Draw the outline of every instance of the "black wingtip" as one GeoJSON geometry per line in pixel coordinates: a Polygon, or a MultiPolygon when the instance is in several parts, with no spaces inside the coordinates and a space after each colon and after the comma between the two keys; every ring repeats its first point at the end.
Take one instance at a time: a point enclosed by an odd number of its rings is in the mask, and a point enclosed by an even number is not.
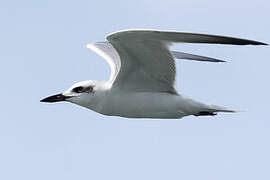
{"type": "Polygon", "coordinates": [[[270,45],[262,42],[254,41],[250,44],[253,45],[265,45],[267,46],[270,45]]]}
{"type": "Polygon", "coordinates": [[[226,63],[228,61],[223,60],[219,60],[215,62],[222,63],[226,63]]]}
{"type": "Polygon", "coordinates": [[[241,39],[235,39],[235,41],[231,41],[230,43],[234,45],[266,45],[266,46],[269,44],[262,42],[253,40],[241,39]]]}

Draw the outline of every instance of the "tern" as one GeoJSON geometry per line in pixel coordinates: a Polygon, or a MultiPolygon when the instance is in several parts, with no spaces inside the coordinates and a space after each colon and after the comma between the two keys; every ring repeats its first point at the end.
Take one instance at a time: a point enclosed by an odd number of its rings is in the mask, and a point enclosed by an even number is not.
{"type": "Polygon", "coordinates": [[[176,74],[175,59],[182,59],[213,62],[225,62],[222,60],[180,52],[170,51],[169,47],[175,43],[200,43],[219,44],[242,45],[268,45],[261,42],[237,38],[214,35],[156,30],[122,30],[110,34],[106,37],[107,41],[88,44],[87,48],[93,50],[107,61],[111,69],[111,73],[108,81],[102,81],[88,80],[77,83],[64,92],[41,100],[41,102],[52,102],[67,101],[87,108],[104,115],[131,118],[144,118],[173,119],[180,118],[191,115],[198,116],[213,116],[220,112],[234,112],[236,111],[215,105],[210,105],[200,102],[179,94],[175,87],[175,78],[176,74]]]}

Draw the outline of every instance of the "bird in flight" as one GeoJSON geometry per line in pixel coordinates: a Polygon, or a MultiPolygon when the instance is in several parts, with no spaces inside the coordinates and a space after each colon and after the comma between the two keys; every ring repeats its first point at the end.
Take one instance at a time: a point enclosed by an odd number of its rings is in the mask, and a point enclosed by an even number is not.
{"type": "Polygon", "coordinates": [[[108,41],[89,44],[86,46],[101,56],[109,63],[111,70],[109,81],[102,81],[88,80],[77,83],[64,92],[41,100],[41,102],[52,102],[67,101],[85,107],[102,114],[110,116],[119,116],[129,118],[154,118],[173,119],[180,118],[191,115],[198,116],[211,116],[215,115],[219,112],[236,112],[220,106],[206,104],[192,99],[179,94],[175,88],[175,75],[176,77],[175,59],[183,59],[199,61],[218,62],[225,62],[218,59],[201,56],[180,52],[170,51],[169,47],[175,43],[197,43],[220,44],[243,45],[268,45],[261,42],[250,40],[222,36],[181,32],[177,32],[154,30],[123,30],[109,34],[106,38],[108,41]]]}

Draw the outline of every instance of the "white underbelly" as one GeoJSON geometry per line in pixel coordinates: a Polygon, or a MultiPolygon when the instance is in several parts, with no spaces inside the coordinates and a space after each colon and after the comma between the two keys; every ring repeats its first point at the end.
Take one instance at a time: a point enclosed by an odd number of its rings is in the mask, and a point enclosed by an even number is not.
{"type": "Polygon", "coordinates": [[[107,100],[103,105],[101,110],[99,112],[103,114],[114,116],[119,116],[133,118],[180,118],[191,114],[192,112],[189,111],[189,104],[186,99],[181,96],[164,93],[133,93],[125,94],[121,93],[123,94],[118,94],[110,95],[107,100]]]}

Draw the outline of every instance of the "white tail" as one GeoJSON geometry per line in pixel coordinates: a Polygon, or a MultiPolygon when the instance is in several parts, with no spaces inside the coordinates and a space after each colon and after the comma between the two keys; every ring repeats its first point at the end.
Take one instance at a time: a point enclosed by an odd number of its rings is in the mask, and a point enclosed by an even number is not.
{"type": "Polygon", "coordinates": [[[229,112],[234,113],[238,111],[227,109],[227,108],[215,105],[209,105],[210,109],[208,109],[214,112],[229,112]]]}

